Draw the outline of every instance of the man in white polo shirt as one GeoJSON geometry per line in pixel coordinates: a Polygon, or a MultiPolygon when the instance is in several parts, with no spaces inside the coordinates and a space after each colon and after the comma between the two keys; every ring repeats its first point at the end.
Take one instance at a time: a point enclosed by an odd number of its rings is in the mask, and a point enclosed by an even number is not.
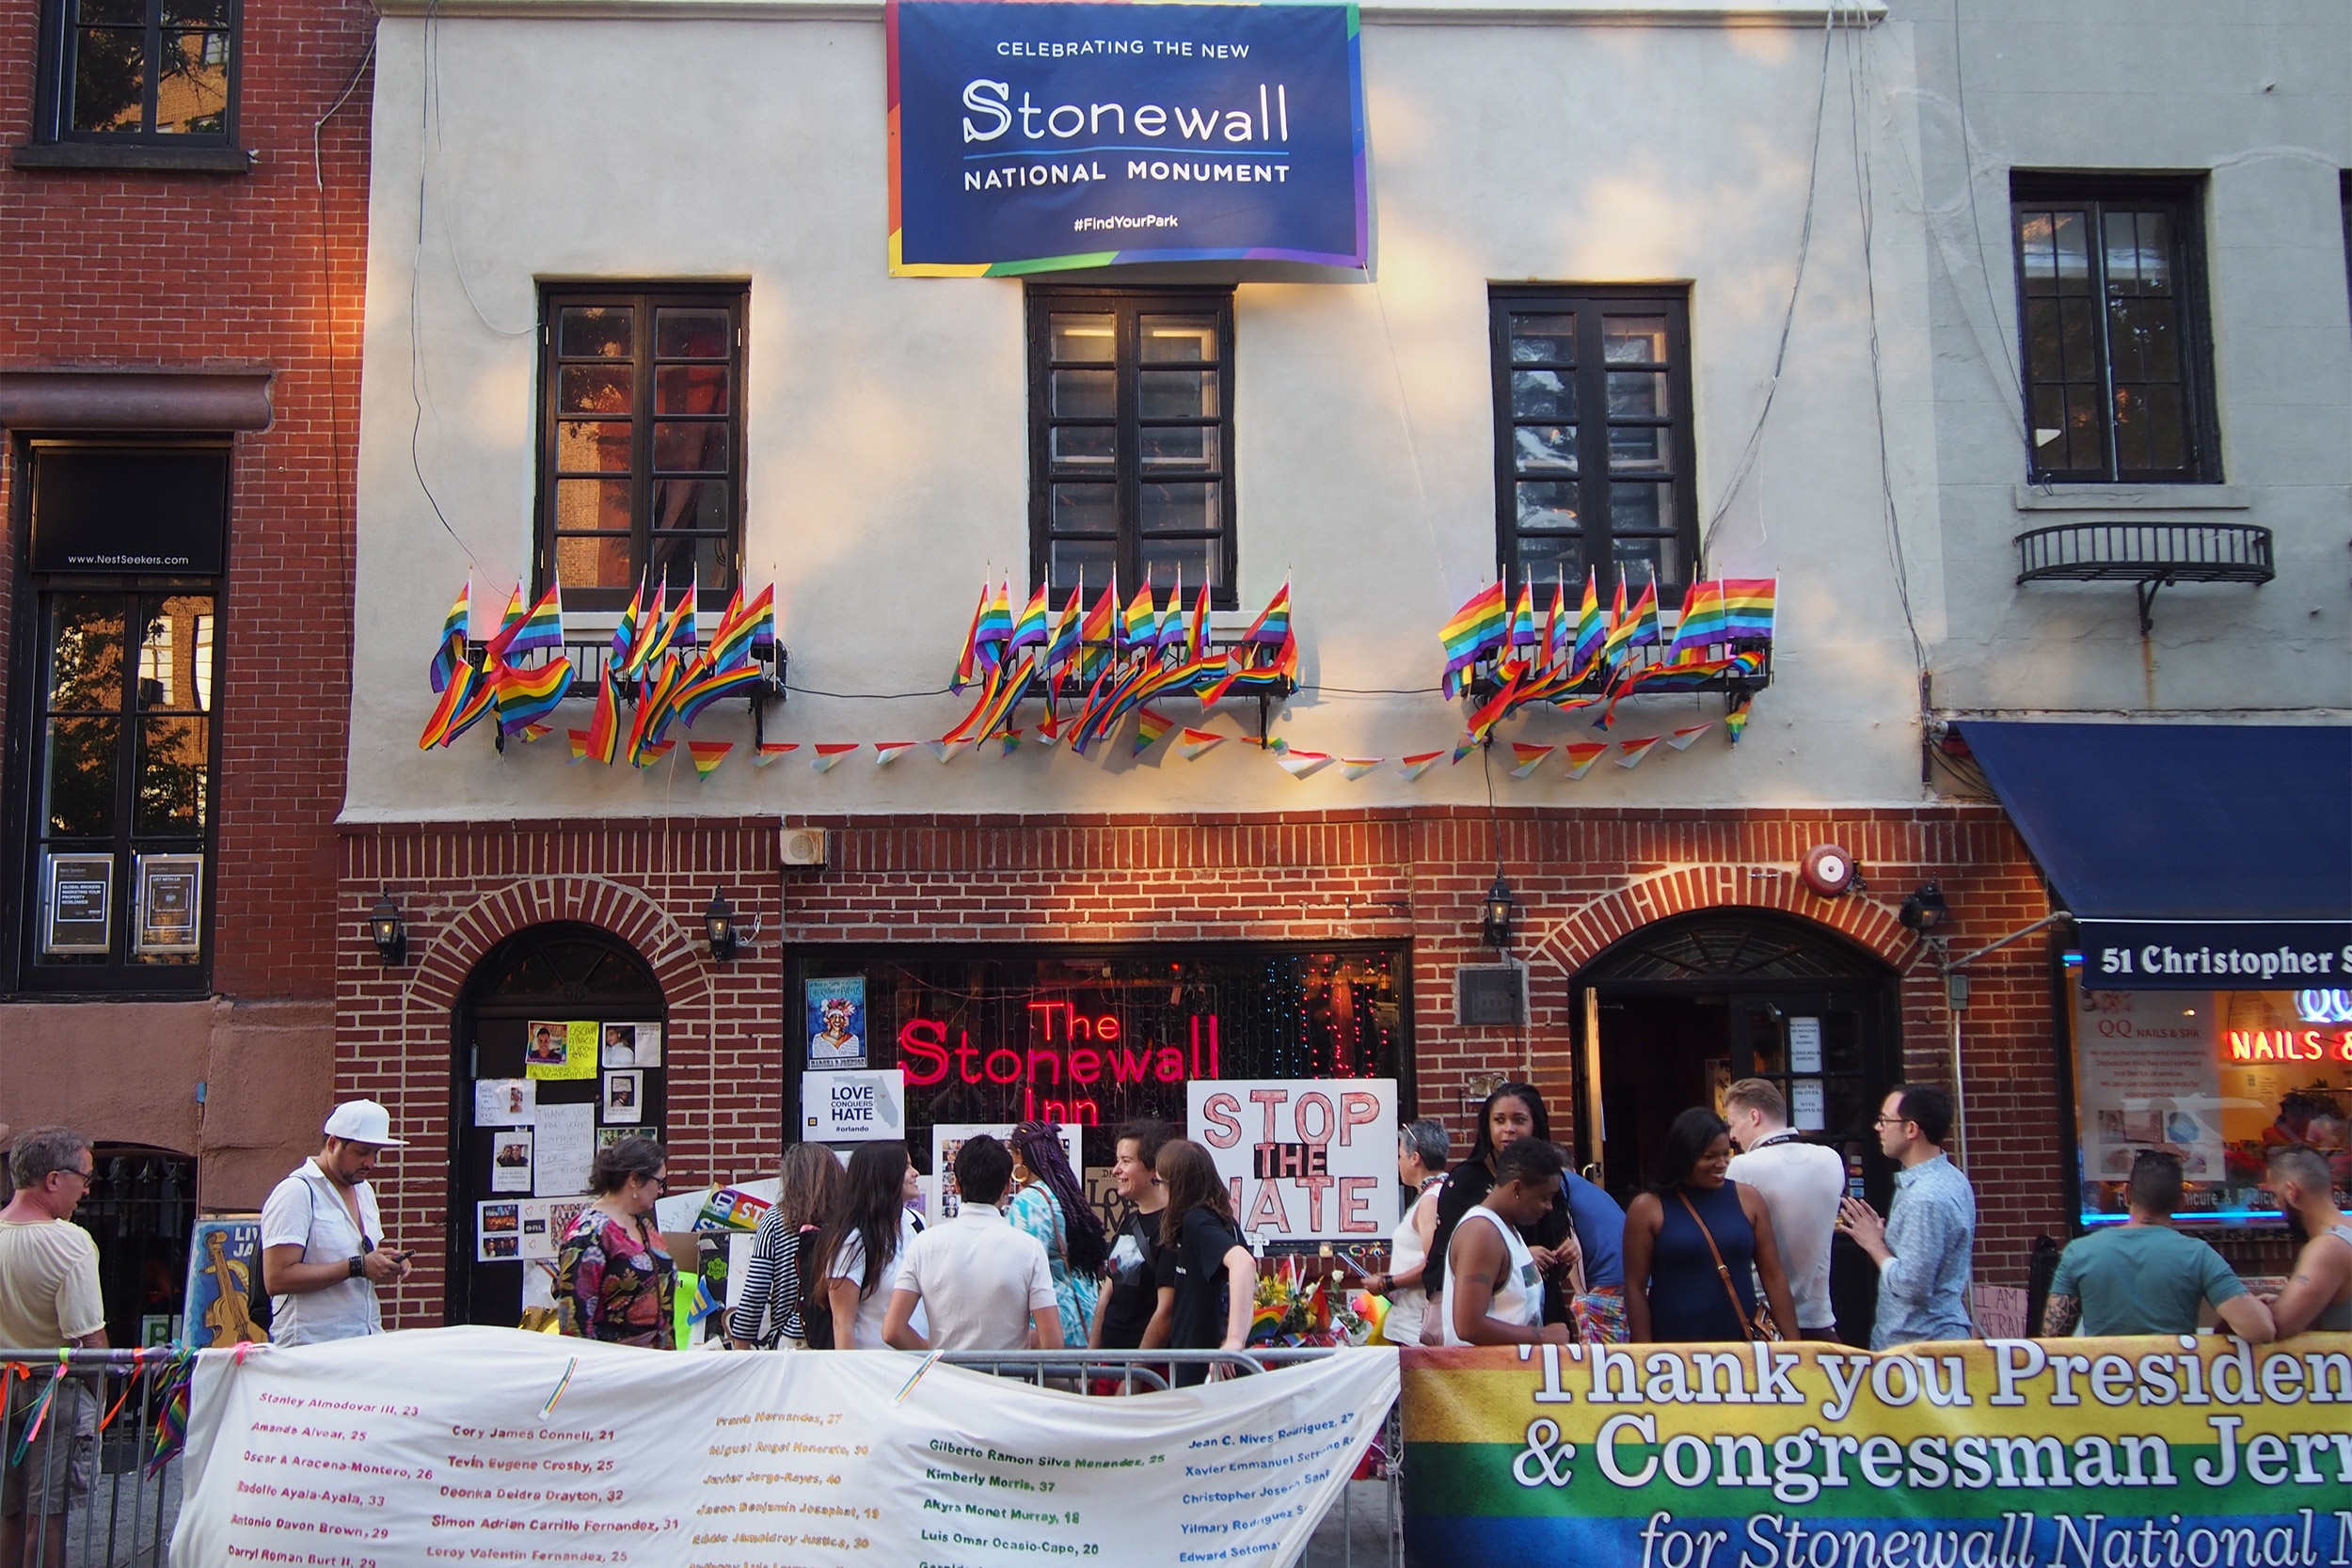
{"type": "Polygon", "coordinates": [[[363,1099],[339,1105],[326,1122],[324,1148],[278,1184],[264,1205],[262,1219],[263,1280],[273,1298],[273,1343],[294,1346],[382,1333],[377,1289],[406,1277],[411,1253],[393,1249],[385,1239],[376,1198],[367,1180],[382,1148],[405,1147],[390,1136],[389,1112],[375,1101],[363,1099]]]}
{"type": "Polygon", "coordinates": [[[931,1226],[914,1238],[903,1254],[884,1324],[883,1338],[891,1347],[908,1350],[995,1351],[1064,1348],[1059,1311],[1045,1248],[1035,1237],[1012,1227],[998,1206],[1013,1174],[1011,1153],[1000,1140],[985,1134],[964,1140],[953,1159],[954,1174],[962,1201],[956,1217],[931,1226]],[[928,1315],[928,1337],[912,1326],[918,1303],[928,1315]]]}
{"type": "Polygon", "coordinates": [[[1741,1150],[1726,1168],[1729,1180],[1756,1188],[1766,1201],[1799,1321],[1793,1338],[1827,1340],[1837,1339],[1830,1286],[1831,1246],[1846,1180],[1845,1164],[1836,1150],[1805,1142],[1788,1126],[1787,1103],[1779,1088],[1765,1079],[1739,1080],[1724,1092],[1724,1108],[1735,1147],[1741,1150]]]}

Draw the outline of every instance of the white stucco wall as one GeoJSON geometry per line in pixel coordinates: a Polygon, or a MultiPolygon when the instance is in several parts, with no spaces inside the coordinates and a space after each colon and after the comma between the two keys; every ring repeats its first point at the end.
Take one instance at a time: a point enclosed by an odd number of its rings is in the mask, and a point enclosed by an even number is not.
{"type": "MultiPolygon", "coordinates": [[[[527,564],[532,526],[535,289],[547,279],[748,278],[746,578],[775,583],[794,686],[862,693],[937,688],[952,669],[984,568],[1021,576],[1027,560],[1026,399],[1021,283],[886,277],[882,29],[878,18],[803,19],[772,3],[743,18],[645,5],[626,15],[440,17],[389,16],[379,31],[360,467],[358,638],[347,819],[831,811],[1292,810],[1486,798],[1475,760],[1406,784],[1389,770],[1348,784],[1334,768],[1300,784],[1237,743],[1189,765],[1162,748],[1134,766],[1122,737],[1090,761],[1036,748],[939,765],[919,751],[878,770],[870,752],[819,776],[796,761],[755,770],[741,751],[706,784],[676,756],[652,772],[572,765],[561,734],[498,757],[484,729],[429,755],[414,740],[432,705],[423,667],[470,549],[477,605],[491,614],[527,564]]],[[[1372,284],[1242,284],[1235,302],[1239,597],[1249,613],[1290,574],[1308,684],[1367,689],[1435,687],[1440,623],[1494,568],[1493,435],[1486,303],[1490,281],[1690,281],[1702,519],[1715,512],[1762,405],[1806,212],[1807,161],[1829,68],[1809,271],[1759,461],[1726,510],[1707,562],[1711,573],[1781,578],[1777,676],[1736,751],[1715,734],[1628,772],[1605,763],[1581,782],[1493,774],[1504,800],[1624,805],[1909,801],[1919,798],[1915,674],[1896,594],[1884,515],[1854,158],[1856,110],[1874,181],[1876,320],[1890,468],[1920,636],[1945,642],[1947,546],[1936,529],[1927,249],[1914,209],[1910,33],[1902,24],[1825,31],[1819,14],[1666,26],[1592,7],[1521,26],[1366,8],[1364,39],[1377,247],[1372,284]]],[[[1450,745],[1462,715],[1438,698],[1300,693],[1274,726],[1303,750],[1391,756],[1450,745]]],[[[944,733],[970,700],[840,701],[800,694],[769,713],[771,740],[918,740],[944,733]]],[[[1720,697],[1629,703],[1610,739],[1721,718],[1720,697]]],[[[1584,739],[1587,724],[1546,713],[1505,722],[1503,739],[1584,739]]],[[[692,734],[748,742],[749,717],[729,703],[692,734]]],[[[1178,722],[1203,722],[1190,699],[1164,705],[1178,722]]]]}
{"type": "Polygon", "coordinates": [[[1963,709],[2206,710],[2343,721],[2352,698],[2352,366],[2341,173],[2352,165],[2352,9],[2336,0],[2286,0],[2253,8],[2169,0],[2090,0],[2057,7],[2032,0],[1904,0],[1895,13],[1915,27],[1933,309],[1942,561],[1953,605],[1967,605],[1933,650],[1938,705],[1963,709]],[[2012,169],[2204,174],[2205,244],[2223,472],[2222,486],[2074,487],[2043,497],[2027,492],[2009,177],[2012,169]],[[2109,518],[2255,523],[2273,531],[2278,578],[2268,585],[2184,585],[2158,593],[2153,637],[2142,640],[2129,584],[2016,584],[2015,534],[2039,526],[2109,518]]]}

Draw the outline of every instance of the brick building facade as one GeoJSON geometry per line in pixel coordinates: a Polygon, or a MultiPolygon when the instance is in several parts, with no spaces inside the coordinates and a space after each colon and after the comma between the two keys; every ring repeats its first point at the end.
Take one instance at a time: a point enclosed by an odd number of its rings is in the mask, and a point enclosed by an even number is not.
{"type": "Polygon", "coordinates": [[[333,1085],[333,820],[342,791],[351,630],[352,510],[368,182],[367,95],[374,13],[342,0],[225,10],[222,29],[188,36],[147,94],[114,97],[103,71],[75,72],[58,5],[13,7],[0,24],[0,693],[6,693],[6,846],[0,847],[0,1117],[19,1127],[66,1121],[97,1139],[118,1184],[82,1210],[107,1256],[110,1305],[137,1242],[110,1230],[141,1202],[248,1211],[315,1142],[333,1085]],[[185,718],[99,720],[145,726],[137,755],[53,755],[41,713],[62,689],[60,638],[87,649],[110,703],[137,657],[136,714],[176,706],[185,718]],[[148,566],[68,560],[84,527],[105,540],[144,530],[163,549],[148,566]],[[48,865],[60,857],[82,881],[88,932],[67,941],[50,922],[48,865]],[[173,488],[189,465],[227,471],[225,497],[173,488]],[[167,729],[181,738],[173,781],[155,772],[167,729]],[[184,524],[205,537],[192,556],[169,537],[184,524]],[[87,820],[59,806],[87,783],[87,820]],[[77,479],[42,490],[42,464],[77,479]]]}
{"type": "MultiPolygon", "coordinates": [[[[767,1175],[792,1121],[794,1000],[786,993],[786,960],[851,944],[1015,944],[1042,951],[1179,948],[1201,943],[1396,943],[1411,955],[1410,1090],[1416,1114],[1440,1117],[1463,1148],[1486,1081],[1529,1076],[1554,1108],[1554,1136],[1576,1143],[1582,1023],[1570,1001],[1574,977],[1623,938],[1686,914],[1780,912],[1838,934],[1899,986],[1903,1069],[1911,1078],[1950,1082],[1951,1019],[1941,974],[1894,911],[1904,892],[1935,879],[1958,913],[1947,939],[1957,948],[1992,941],[2049,912],[2042,881],[1997,809],[1963,805],[1905,810],[1677,811],[1427,808],[1240,815],[735,818],[672,821],[347,825],[343,835],[341,1092],[382,1099],[411,1143],[379,1184],[395,1233],[423,1243],[466,1230],[449,1212],[453,1015],[488,958],[516,934],[566,922],[600,927],[644,955],[669,1004],[669,1148],[675,1180],[696,1184],[767,1175]],[[1482,942],[1478,908],[1497,867],[1497,851],[1522,911],[1515,952],[1532,965],[1526,1029],[1466,1028],[1454,1022],[1454,970],[1495,957],[1482,942]],[[1851,849],[1874,891],[1820,898],[1796,874],[1805,849],[1827,841],[1851,849]],[[405,913],[412,962],[386,969],[361,935],[368,908],[387,889],[405,913]],[[715,890],[759,933],[731,963],[713,963],[698,925],[715,890]],[[786,867],[776,858],[781,829],[827,830],[827,864],[786,867]]],[[[2047,949],[2026,942],[1979,969],[1964,1022],[1969,1161],[1985,1209],[1979,1258],[1983,1282],[2021,1288],[2034,1237],[2066,1232],[2047,949]]],[[[415,1275],[397,1303],[402,1323],[439,1323],[447,1282],[438,1261],[415,1275]]]]}

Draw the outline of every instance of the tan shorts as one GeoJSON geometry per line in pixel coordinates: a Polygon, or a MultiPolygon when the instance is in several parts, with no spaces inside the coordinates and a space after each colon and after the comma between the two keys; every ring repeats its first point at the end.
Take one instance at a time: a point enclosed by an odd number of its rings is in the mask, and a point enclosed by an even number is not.
{"type": "MultiPolygon", "coordinates": [[[[82,1383],[70,1377],[58,1386],[56,1399],[21,1463],[8,1465],[0,1481],[0,1516],[48,1516],[67,1513],[73,1502],[88,1493],[94,1483],[99,1410],[95,1394],[82,1383]]],[[[0,1462],[8,1461],[47,1386],[43,1378],[30,1385],[13,1384],[5,1428],[6,1445],[0,1462]]]]}

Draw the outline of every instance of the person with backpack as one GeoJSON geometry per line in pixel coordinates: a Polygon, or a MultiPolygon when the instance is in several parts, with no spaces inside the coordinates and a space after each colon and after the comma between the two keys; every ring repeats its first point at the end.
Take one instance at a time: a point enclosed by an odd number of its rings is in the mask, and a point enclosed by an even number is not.
{"type": "Polygon", "coordinates": [[[801,1143],[788,1148],[780,1165],[778,1198],[763,1216],[726,1324],[731,1348],[790,1349],[831,1348],[830,1311],[806,1312],[810,1281],[823,1275],[816,1250],[824,1227],[838,1210],[844,1180],[840,1161],[822,1144],[801,1143]],[[812,1326],[821,1327],[821,1344],[812,1345],[812,1326]]]}

